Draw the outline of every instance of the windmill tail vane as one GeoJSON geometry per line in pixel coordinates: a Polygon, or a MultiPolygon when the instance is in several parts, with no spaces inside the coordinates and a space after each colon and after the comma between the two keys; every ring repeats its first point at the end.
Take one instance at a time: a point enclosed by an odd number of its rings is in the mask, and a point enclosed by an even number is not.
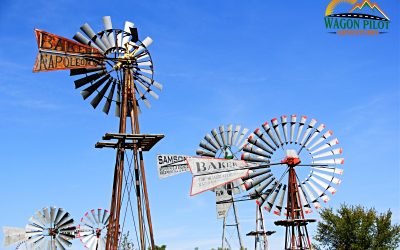
{"type": "Polygon", "coordinates": [[[99,50],[90,46],[82,44],[72,40],[52,34],[48,32],[37,29],[35,29],[36,40],[38,45],[39,52],[36,59],[33,72],[38,72],[70,69],[91,68],[96,68],[100,64],[103,57],[99,50]]]}

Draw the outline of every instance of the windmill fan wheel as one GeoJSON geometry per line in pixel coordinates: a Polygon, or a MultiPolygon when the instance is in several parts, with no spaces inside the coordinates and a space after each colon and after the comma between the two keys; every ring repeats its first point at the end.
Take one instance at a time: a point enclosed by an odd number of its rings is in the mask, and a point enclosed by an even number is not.
{"type": "Polygon", "coordinates": [[[307,116],[301,116],[299,120],[296,115],[292,115],[289,121],[287,115],[282,115],[280,119],[274,118],[270,122],[265,122],[262,127],[255,130],[247,139],[247,143],[243,148],[242,160],[259,163],[267,164],[267,168],[250,173],[251,177],[244,182],[244,187],[250,191],[250,197],[256,200],[257,204],[264,207],[269,213],[274,208],[274,213],[280,216],[283,207],[287,211],[285,199],[287,199],[289,185],[295,184],[296,204],[300,204],[306,213],[312,212],[312,206],[316,209],[321,207],[320,201],[327,202],[329,198],[328,193],[334,194],[336,190],[335,185],[339,185],[341,181],[338,177],[344,171],[336,166],[344,163],[344,159],[340,157],[343,149],[336,146],[339,142],[337,138],[332,139],[333,132],[326,129],[324,124],[318,124],[315,119],[308,120],[307,116]],[[304,179],[300,179],[299,174],[303,174],[304,179]],[[278,176],[275,170],[281,170],[278,176]]]}
{"type": "Polygon", "coordinates": [[[78,234],[76,238],[79,238],[86,248],[93,250],[104,250],[106,246],[106,242],[107,228],[109,220],[110,215],[108,210],[99,208],[98,210],[93,209],[85,214],[81,219],[81,221],[77,229],[78,234]]]}
{"type": "Polygon", "coordinates": [[[115,112],[116,116],[120,116],[121,94],[121,90],[124,86],[124,72],[128,71],[134,82],[133,86],[135,93],[135,100],[139,108],[140,101],[150,108],[150,103],[147,96],[149,95],[158,100],[158,94],[152,90],[156,88],[161,91],[163,86],[152,78],[154,72],[153,63],[148,48],[153,41],[150,37],[146,37],[143,41],[139,40],[138,31],[132,22],[126,21],[123,29],[114,29],[111,20],[110,16],[103,17],[104,30],[96,33],[89,24],[86,23],[80,27],[83,33],[77,32],[73,38],[80,43],[94,47],[101,53],[101,56],[93,56],[92,60],[97,61],[97,66],[93,67],[74,69],[70,71],[70,76],[78,76],[82,77],[74,81],[76,89],[82,88],[81,93],[82,97],[86,99],[95,94],[90,103],[95,109],[104,98],[105,100],[102,111],[108,114],[113,103],[115,103],[115,112]]]}
{"type": "Polygon", "coordinates": [[[71,242],[75,237],[75,230],[74,221],[71,217],[69,213],[65,211],[61,208],[49,207],[51,208],[46,207],[41,210],[36,212],[29,220],[30,223],[26,225],[25,229],[26,231],[26,237],[27,239],[26,244],[32,248],[30,249],[44,249],[48,250],[55,249],[66,249],[66,247],[71,247],[72,243],[71,242]]]}

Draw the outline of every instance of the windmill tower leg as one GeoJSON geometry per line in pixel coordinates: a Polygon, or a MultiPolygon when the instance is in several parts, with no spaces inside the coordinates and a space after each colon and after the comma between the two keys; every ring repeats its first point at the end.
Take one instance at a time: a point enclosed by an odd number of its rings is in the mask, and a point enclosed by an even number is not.
{"type": "Polygon", "coordinates": [[[225,238],[226,222],[226,217],[224,217],[223,220],[223,224],[222,239],[221,246],[222,250],[224,249],[225,238]]]}
{"type": "MultiPolygon", "coordinates": [[[[108,233],[107,237],[106,250],[116,250],[118,245],[119,231],[119,222],[121,203],[122,186],[122,182],[124,167],[124,163],[125,147],[118,147],[117,150],[116,160],[113,185],[111,207],[110,212],[110,216],[108,228],[108,233]]],[[[120,116],[119,133],[123,134],[126,133],[126,125],[127,103],[127,96],[126,85],[123,85],[122,90],[122,102],[120,116]]],[[[125,71],[124,77],[124,81],[126,81],[127,74],[125,71]]]]}
{"type": "MultiPolygon", "coordinates": [[[[141,148],[134,148],[135,164],[135,176],[136,190],[137,190],[136,194],[138,202],[138,208],[139,218],[143,221],[142,200],[140,190],[142,185],[143,189],[143,196],[146,213],[147,223],[149,231],[150,237],[150,244],[153,250],[155,247],[152,223],[147,188],[144,164],[143,155],[141,148]],[[137,157],[139,154],[139,162],[137,157]]],[[[135,98],[135,91],[133,83],[132,75],[129,74],[130,77],[129,86],[131,86],[130,90],[130,102],[132,106],[130,114],[131,118],[132,134],[140,134],[140,130],[138,118],[138,109],[135,98]]],[[[144,234],[141,234],[141,241],[145,242],[144,241],[144,234]]]]}
{"type": "MultiPolygon", "coordinates": [[[[143,232],[145,230],[144,226],[143,217],[142,204],[141,191],[143,188],[143,196],[146,213],[147,223],[150,236],[150,244],[153,250],[155,247],[153,232],[149,202],[147,190],[147,186],[145,172],[144,164],[143,155],[141,148],[134,147],[135,173],[136,192],[137,200],[139,222],[141,231],[140,239],[141,237],[142,248],[145,249],[145,236],[143,232]]],[[[140,134],[140,130],[138,118],[138,109],[135,98],[135,91],[131,72],[129,75],[129,79],[128,86],[130,86],[128,89],[130,94],[129,98],[131,105],[130,116],[131,118],[132,134],[140,134]]]]}
{"type": "MultiPolygon", "coordinates": [[[[242,250],[243,246],[243,245],[240,232],[239,219],[237,213],[236,207],[232,197],[232,202],[233,210],[234,220],[233,224],[227,224],[227,216],[224,217],[223,220],[222,240],[221,244],[221,248],[224,249],[225,245],[225,239],[226,229],[228,226],[232,226],[235,227],[238,237],[239,245],[242,250]]],[[[228,248],[230,248],[230,247],[228,243],[228,248]]]]}
{"type": "Polygon", "coordinates": [[[143,189],[145,202],[146,213],[149,230],[150,238],[152,249],[156,248],[155,247],[154,237],[153,232],[151,216],[149,199],[148,196],[146,178],[144,164],[143,158],[143,154],[141,149],[139,149],[140,164],[140,168],[141,172],[143,189]]]}
{"type": "Polygon", "coordinates": [[[263,250],[267,250],[268,248],[267,232],[265,230],[265,225],[262,211],[260,206],[257,206],[258,210],[259,210],[260,220],[260,228],[263,234],[263,245],[262,243],[263,250]]]}
{"type": "Polygon", "coordinates": [[[239,244],[241,249],[243,248],[243,247],[240,231],[239,223],[239,219],[237,215],[237,210],[235,204],[235,202],[232,202],[234,214],[236,230],[238,235],[239,244]]]}
{"type": "Polygon", "coordinates": [[[268,249],[267,232],[265,231],[264,220],[262,212],[262,208],[260,206],[256,205],[256,219],[255,238],[255,250],[260,249],[260,250],[264,250],[268,249]]]}
{"type": "MultiPolygon", "coordinates": [[[[144,164],[142,150],[137,143],[133,142],[133,149],[134,173],[136,193],[136,199],[138,215],[138,223],[140,238],[140,250],[146,250],[146,244],[145,235],[146,229],[146,224],[149,231],[151,248],[155,249],[154,239],[152,225],[145,175],[144,164]],[[143,207],[143,202],[144,204],[147,221],[145,221],[143,207]]],[[[119,238],[119,224],[121,205],[121,199],[124,170],[124,159],[125,149],[123,145],[125,144],[125,139],[119,139],[119,145],[117,149],[117,155],[115,171],[111,206],[110,219],[108,227],[108,231],[106,247],[107,250],[115,250],[118,248],[119,238]]],[[[137,135],[141,134],[138,119],[138,109],[135,98],[135,91],[133,83],[132,75],[130,67],[129,68],[124,69],[124,83],[122,87],[122,99],[120,117],[120,123],[119,134],[126,134],[126,127],[128,108],[130,108],[129,112],[131,121],[132,130],[132,134],[137,135]]]]}
{"type": "MultiPolygon", "coordinates": [[[[255,232],[258,232],[259,226],[259,216],[260,210],[259,206],[256,205],[256,223],[255,232]]],[[[258,233],[255,237],[255,242],[254,249],[257,250],[258,248],[259,236],[258,233]]]]}
{"type": "Polygon", "coordinates": [[[257,250],[267,250],[268,248],[268,243],[267,236],[271,235],[276,232],[274,231],[266,231],[265,228],[264,220],[262,211],[262,207],[257,204],[256,207],[256,216],[255,231],[252,231],[247,234],[247,236],[251,236],[254,237],[254,249],[257,250]]]}
{"type": "Polygon", "coordinates": [[[308,220],[304,218],[304,213],[303,211],[299,193],[296,174],[294,167],[290,165],[289,171],[287,209],[287,213],[286,220],[278,221],[275,222],[276,225],[280,225],[286,227],[285,236],[285,250],[311,250],[312,248],[310,239],[308,233],[307,228],[307,224],[314,220],[308,220]]]}

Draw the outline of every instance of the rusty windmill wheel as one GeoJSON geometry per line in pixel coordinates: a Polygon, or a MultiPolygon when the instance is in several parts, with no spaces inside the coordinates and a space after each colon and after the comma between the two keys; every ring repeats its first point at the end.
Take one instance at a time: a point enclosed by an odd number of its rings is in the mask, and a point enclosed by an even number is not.
{"type": "Polygon", "coordinates": [[[133,79],[134,85],[125,87],[134,88],[136,104],[140,111],[140,102],[144,103],[146,107],[150,108],[149,95],[158,100],[158,95],[153,89],[162,90],[162,85],[153,79],[154,67],[148,47],[152,44],[153,40],[147,36],[143,41],[139,40],[138,31],[132,22],[126,21],[123,29],[117,29],[113,28],[110,16],[103,17],[104,30],[96,33],[88,23],[81,26],[81,29],[84,34],[77,32],[74,37],[75,40],[83,44],[91,46],[98,50],[103,56],[97,68],[88,68],[72,69],[69,75],[81,77],[74,81],[76,89],[81,89],[82,98],[86,99],[94,95],[90,103],[95,109],[104,98],[103,112],[108,114],[113,103],[115,104],[115,114],[120,117],[122,95],[122,87],[124,87],[124,72],[128,72],[129,76],[133,79]]]}

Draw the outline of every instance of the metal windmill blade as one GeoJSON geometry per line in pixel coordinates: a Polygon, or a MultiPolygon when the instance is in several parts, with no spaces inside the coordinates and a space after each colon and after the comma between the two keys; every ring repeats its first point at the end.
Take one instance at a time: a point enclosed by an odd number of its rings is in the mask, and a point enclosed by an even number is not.
{"type": "Polygon", "coordinates": [[[48,208],[46,207],[41,210],[37,211],[29,220],[30,223],[26,225],[25,230],[26,237],[27,239],[26,243],[32,247],[32,249],[44,249],[48,250],[59,249],[66,249],[67,247],[71,247],[72,243],[71,241],[75,238],[75,230],[74,221],[68,212],[65,212],[62,208],[50,207],[48,208]]]}
{"type": "MultiPolygon", "coordinates": [[[[247,138],[247,144],[242,148],[243,153],[241,159],[247,161],[265,165],[265,168],[269,168],[270,161],[273,154],[276,149],[282,146],[278,142],[278,140],[272,132],[272,129],[269,127],[268,123],[264,123],[263,126],[264,132],[258,128],[247,138]]],[[[257,204],[262,205],[265,201],[267,196],[273,191],[271,186],[275,186],[278,184],[272,180],[276,180],[272,173],[270,169],[256,169],[253,174],[259,176],[257,179],[250,179],[246,181],[244,186],[246,190],[250,190],[250,197],[257,200],[257,204]]]]}
{"type": "Polygon", "coordinates": [[[244,128],[241,129],[241,125],[236,125],[234,130],[232,124],[226,126],[222,125],[217,128],[211,130],[210,134],[206,134],[203,140],[199,143],[199,148],[196,152],[196,155],[203,156],[232,159],[234,158],[238,159],[237,153],[239,152],[242,146],[242,141],[248,132],[248,129],[244,128]]]}
{"type": "Polygon", "coordinates": [[[284,177],[289,175],[290,169],[296,170],[296,178],[303,173],[303,180],[296,180],[298,191],[297,201],[307,213],[312,212],[310,204],[317,208],[321,206],[319,201],[327,202],[329,198],[328,194],[333,194],[337,192],[335,186],[340,184],[341,180],[337,176],[342,174],[343,170],[334,165],[343,164],[344,160],[340,156],[343,152],[342,148],[337,147],[338,139],[329,140],[333,133],[331,130],[325,130],[325,124],[317,124],[316,119],[310,119],[307,123],[307,117],[302,115],[299,120],[296,115],[287,116],[283,114],[280,119],[272,118],[271,123],[267,122],[262,125],[262,129],[257,129],[247,138],[247,143],[243,148],[242,159],[250,162],[263,163],[272,170],[282,168],[281,175],[272,175],[275,171],[270,172],[260,175],[256,178],[250,178],[244,182],[245,189],[250,191],[250,196],[257,201],[260,206],[264,204],[267,211],[274,211],[275,214],[280,215],[283,207],[287,211],[287,197],[288,191],[286,187],[290,183],[283,183],[284,177]],[[283,160],[273,160],[282,156],[283,160]],[[308,175],[304,174],[306,169],[308,169],[308,175]],[[304,155],[300,154],[304,150],[304,155]]]}
{"type": "Polygon", "coordinates": [[[93,97],[90,103],[95,109],[104,98],[103,112],[108,114],[113,103],[115,104],[115,115],[120,116],[121,85],[125,83],[123,70],[128,70],[133,80],[134,100],[130,100],[130,102],[136,101],[138,104],[142,102],[150,109],[149,96],[158,100],[158,95],[153,89],[162,90],[162,85],[153,79],[154,68],[150,53],[148,49],[153,40],[147,36],[143,41],[139,40],[138,31],[132,22],[126,21],[123,29],[113,28],[111,17],[105,16],[103,20],[104,29],[96,33],[91,26],[87,23],[81,26],[81,31],[84,33],[77,32],[74,39],[80,43],[91,46],[99,51],[103,57],[100,62],[98,67],[71,69],[70,76],[80,77],[75,80],[75,88],[83,88],[80,93],[84,99],[93,97]]]}
{"type": "Polygon", "coordinates": [[[85,213],[81,219],[80,223],[77,228],[77,236],[85,247],[92,250],[102,250],[106,248],[106,244],[107,228],[109,220],[109,210],[98,208],[100,209],[94,209],[85,213]]]}
{"type": "Polygon", "coordinates": [[[294,113],[294,115],[291,115],[290,130],[290,144],[294,143],[294,139],[296,126],[297,117],[294,113]]]}

